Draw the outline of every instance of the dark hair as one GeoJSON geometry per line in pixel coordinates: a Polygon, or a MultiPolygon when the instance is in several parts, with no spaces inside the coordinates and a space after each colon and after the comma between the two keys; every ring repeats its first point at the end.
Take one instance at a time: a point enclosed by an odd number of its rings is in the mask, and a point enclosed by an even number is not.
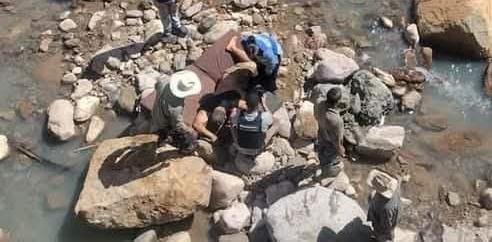
{"type": "Polygon", "coordinates": [[[336,87],[335,87],[331,89],[330,89],[327,94],[326,99],[327,104],[330,105],[334,106],[335,105],[338,103],[342,96],[342,92],[340,88],[336,87]]]}
{"type": "Polygon", "coordinates": [[[257,109],[258,106],[260,102],[260,97],[259,93],[255,90],[251,90],[253,91],[249,91],[246,96],[246,101],[245,99],[248,109],[251,110],[257,109]]]}
{"type": "Polygon", "coordinates": [[[225,123],[227,119],[227,112],[224,107],[219,106],[214,109],[211,116],[210,121],[209,121],[214,128],[217,129],[225,123]]]}

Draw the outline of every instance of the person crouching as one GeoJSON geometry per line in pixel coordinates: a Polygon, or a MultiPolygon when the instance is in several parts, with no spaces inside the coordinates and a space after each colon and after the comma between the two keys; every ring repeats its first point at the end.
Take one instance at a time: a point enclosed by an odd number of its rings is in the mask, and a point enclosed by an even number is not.
{"type": "Polygon", "coordinates": [[[152,109],[151,132],[159,134],[159,142],[163,141],[170,137],[172,138],[172,144],[176,146],[183,154],[190,154],[196,149],[196,137],[192,128],[187,125],[184,121],[183,115],[184,103],[184,99],[189,96],[199,94],[201,90],[201,82],[197,75],[193,72],[185,70],[174,74],[168,79],[159,81],[156,85],[156,97],[152,109]]]}

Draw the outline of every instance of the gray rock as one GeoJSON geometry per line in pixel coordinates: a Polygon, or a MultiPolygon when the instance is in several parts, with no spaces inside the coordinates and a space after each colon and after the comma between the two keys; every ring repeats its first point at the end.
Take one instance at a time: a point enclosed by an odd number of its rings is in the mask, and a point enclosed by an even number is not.
{"type": "Polygon", "coordinates": [[[276,133],[277,133],[282,137],[288,139],[290,138],[292,130],[292,123],[291,123],[289,115],[285,107],[282,107],[273,113],[274,123],[277,127],[276,133]]]}
{"type": "Polygon", "coordinates": [[[153,9],[149,9],[144,11],[143,19],[147,21],[150,21],[156,19],[157,15],[155,11],[153,9]]]}
{"type": "Polygon", "coordinates": [[[86,79],[79,79],[74,85],[74,90],[70,97],[74,100],[75,100],[79,99],[87,95],[93,90],[93,86],[92,82],[86,79]]]}
{"type": "Polygon", "coordinates": [[[296,189],[295,185],[292,182],[288,181],[284,181],[277,184],[270,185],[265,191],[266,195],[267,205],[271,205],[277,201],[281,198],[286,196],[294,192],[296,189]]]}
{"type": "Polygon", "coordinates": [[[137,82],[139,91],[142,92],[147,89],[153,89],[158,79],[161,75],[160,73],[156,71],[152,68],[148,68],[138,74],[136,77],[137,82]]]}
{"type": "Polygon", "coordinates": [[[416,110],[421,101],[422,97],[422,96],[418,91],[414,90],[412,90],[412,91],[405,94],[402,98],[402,108],[405,110],[416,110]]]}
{"type": "Polygon", "coordinates": [[[77,76],[75,74],[71,73],[69,73],[65,74],[62,78],[62,83],[65,84],[72,84],[76,82],[77,82],[77,76]]]}
{"type": "Polygon", "coordinates": [[[248,208],[244,203],[239,203],[237,202],[232,204],[232,206],[224,210],[220,210],[214,214],[214,217],[218,218],[217,224],[222,231],[226,234],[233,234],[238,233],[244,228],[249,225],[250,219],[251,214],[248,208]]]}
{"type": "Polygon", "coordinates": [[[165,74],[171,74],[172,72],[172,68],[170,63],[166,61],[163,61],[159,63],[159,68],[160,72],[164,73],[165,74]]]}
{"type": "Polygon", "coordinates": [[[400,97],[404,96],[407,92],[407,86],[396,86],[392,88],[392,92],[396,97],[400,97]]]}
{"type": "Polygon", "coordinates": [[[59,25],[59,27],[62,31],[67,32],[71,31],[72,30],[77,28],[78,26],[73,20],[69,19],[64,19],[59,25]]]}
{"type": "Polygon", "coordinates": [[[201,2],[196,3],[190,7],[184,12],[184,16],[188,18],[190,18],[197,14],[199,12],[200,12],[203,6],[203,2],[199,1],[201,2]]]}
{"type": "Polygon", "coordinates": [[[482,207],[488,210],[492,210],[492,188],[488,188],[484,190],[483,190],[480,195],[480,199],[479,200],[482,207]]]}
{"type": "Polygon", "coordinates": [[[127,10],[126,13],[126,17],[129,18],[142,18],[144,14],[143,11],[139,10],[127,10]]]}
{"type": "Polygon", "coordinates": [[[163,33],[164,29],[162,23],[159,19],[155,19],[146,23],[144,27],[145,39],[145,41],[149,40],[152,37],[159,33],[163,33]]]}
{"type": "Polygon", "coordinates": [[[234,0],[234,4],[236,7],[244,9],[247,8],[251,7],[257,4],[258,0],[234,0]]]}
{"type": "Polygon", "coordinates": [[[405,35],[406,39],[408,43],[414,47],[418,45],[420,40],[420,38],[418,28],[416,24],[411,24],[406,28],[405,35]]]}
{"type": "Polygon", "coordinates": [[[321,187],[315,187],[302,190],[282,198],[271,206],[268,210],[266,220],[271,237],[278,242],[295,242],[330,241],[365,241],[365,239],[370,237],[370,227],[363,224],[366,220],[365,212],[356,201],[339,192],[329,189],[321,187]]]}
{"type": "Polygon", "coordinates": [[[67,100],[56,100],[52,102],[48,108],[48,131],[61,141],[65,141],[73,137],[76,133],[74,121],[73,116],[74,118],[74,108],[71,102],[67,100]]]}
{"type": "Polygon", "coordinates": [[[162,241],[164,242],[192,242],[190,234],[187,232],[180,232],[173,234],[167,237],[162,241]]]}
{"type": "Polygon", "coordinates": [[[296,155],[296,151],[293,149],[288,140],[284,138],[276,137],[277,138],[273,138],[272,144],[270,147],[274,155],[279,157],[286,156],[290,158],[294,157],[296,155]]]}
{"type": "Polygon", "coordinates": [[[243,191],[245,186],[244,182],[241,178],[214,170],[212,174],[213,181],[212,182],[212,192],[211,196],[210,207],[214,209],[220,209],[225,208],[231,205],[234,200],[238,198],[239,194],[243,191]]]}
{"type": "Polygon", "coordinates": [[[193,3],[193,0],[183,0],[181,3],[180,9],[183,14],[187,9],[191,7],[193,3]]]}
{"type": "Polygon", "coordinates": [[[370,125],[379,124],[383,116],[392,111],[395,105],[391,90],[378,78],[370,72],[365,70],[361,70],[352,76],[352,93],[358,93],[361,99],[361,112],[356,116],[358,121],[362,125],[370,125]]]}
{"type": "Polygon", "coordinates": [[[448,192],[446,200],[449,205],[454,207],[459,205],[461,204],[461,200],[459,194],[458,194],[454,192],[448,192]]]}
{"type": "Polygon", "coordinates": [[[393,21],[387,17],[383,16],[381,18],[380,16],[380,21],[383,26],[384,27],[390,29],[392,29],[394,26],[393,21]]]}
{"type": "Polygon", "coordinates": [[[217,19],[215,15],[214,15],[203,18],[200,22],[200,23],[198,27],[198,31],[201,33],[205,33],[209,30],[217,23],[217,19]]]}
{"type": "Polygon", "coordinates": [[[109,57],[106,64],[110,69],[115,70],[120,70],[121,68],[121,61],[117,58],[110,56],[112,57],[109,57]]]}
{"type": "Polygon", "coordinates": [[[253,13],[252,20],[254,25],[261,25],[265,24],[265,20],[261,14],[257,13],[255,13],[254,15],[253,13]]]}
{"type": "Polygon", "coordinates": [[[5,159],[9,156],[10,152],[10,148],[8,142],[8,138],[6,136],[2,135],[0,135],[0,161],[5,159]]]}
{"type": "Polygon", "coordinates": [[[72,49],[79,46],[80,44],[80,39],[76,38],[71,38],[73,39],[69,39],[64,41],[64,45],[68,48],[72,49]]]}
{"type": "Polygon", "coordinates": [[[128,113],[132,113],[134,112],[137,98],[137,94],[134,87],[132,86],[125,86],[120,89],[120,95],[118,99],[118,104],[120,108],[124,111],[128,113]]]}
{"type": "Polygon", "coordinates": [[[100,100],[98,97],[90,96],[85,96],[75,101],[76,102],[74,114],[74,120],[78,122],[84,122],[90,119],[96,112],[100,104],[100,100]]]}
{"type": "Polygon", "coordinates": [[[244,233],[239,233],[237,234],[227,235],[223,235],[219,237],[218,242],[249,242],[249,240],[248,236],[244,233]]]}
{"type": "Polygon", "coordinates": [[[143,23],[141,19],[139,18],[127,18],[125,22],[125,25],[130,26],[139,26],[143,25],[143,23]]]}
{"type": "Polygon", "coordinates": [[[333,50],[333,51],[344,55],[349,58],[354,59],[355,59],[356,55],[356,53],[352,48],[348,47],[340,47],[338,48],[333,50]]]}
{"type": "Polygon", "coordinates": [[[443,226],[442,241],[445,242],[453,242],[476,241],[488,241],[490,237],[490,228],[475,228],[470,226],[464,225],[458,225],[457,228],[449,227],[443,223],[442,228],[443,226]]]}
{"type": "Polygon", "coordinates": [[[187,58],[188,61],[193,62],[199,59],[203,53],[203,50],[201,48],[195,47],[196,48],[192,48],[189,52],[187,58]]]}
{"type": "Polygon", "coordinates": [[[223,36],[223,35],[232,30],[236,31],[239,30],[239,24],[235,21],[221,21],[214,25],[204,36],[204,41],[209,44],[212,44],[217,40],[223,36]]]}
{"type": "Polygon", "coordinates": [[[99,136],[103,131],[105,127],[105,123],[104,120],[97,116],[92,116],[86,136],[86,142],[89,143],[89,144],[94,142],[99,136]]]}
{"type": "Polygon", "coordinates": [[[149,230],[143,233],[133,240],[133,242],[158,242],[158,239],[157,234],[155,230],[149,230]]]}
{"type": "Polygon", "coordinates": [[[313,73],[308,77],[310,80],[321,83],[327,83],[340,84],[345,82],[345,79],[351,75],[359,69],[359,67],[355,61],[342,54],[337,53],[327,49],[320,49],[316,51],[316,57],[321,60],[315,64],[313,73]]]}
{"type": "Polygon", "coordinates": [[[243,154],[238,154],[235,160],[235,165],[238,170],[244,174],[255,174],[260,175],[269,172],[273,169],[275,162],[275,157],[271,153],[267,151],[260,154],[254,160],[247,156],[241,155],[243,154]]]}
{"type": "Polygon", "coordinates": [[[53,40],[50,38],[45,38],[43,39],[42,39],[40,44],[39,49],[41,52],[48,52],[49,48],[49,46],[52,42],[53,40]]]}
{"type": "Polygon", "coordinates": [[[376,68],[374,67],[372,70],[375,75],[382,80],[384,84],[385,84],[389,87],[393,87],[396,85],[396,81],[394,77],[390,74],[386,72],[381,70],[382,69],[376,68]]]}
{"type": "Polygon", "coordinates": [[[403,146],[405,135],[405,128],[398,126],[383,126],[379,127],[372,127],[368,132],[365,139],[365,142],[356,147],[357,152],[362,155],[375,160],[376,161],[386,161],[390,159],[397,154],[398,150],[403,146]]]}
{"type": "Polygon", "coordinates": [[[91,30],[95,29],[95,28],[99,22],[103,19],[105,15],[105,11],[97,11],[99,12],[95,12],[90,19],[88,25],[88,29],[91,30]]]}

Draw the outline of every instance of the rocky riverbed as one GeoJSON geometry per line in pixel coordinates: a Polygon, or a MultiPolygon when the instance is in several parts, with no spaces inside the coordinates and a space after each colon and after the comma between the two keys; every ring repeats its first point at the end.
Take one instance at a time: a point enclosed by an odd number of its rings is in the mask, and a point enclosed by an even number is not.
{"type": "MultiPolygon", "coordinates": [[[[417,236],[426,241],[452,241],[459,236],[487,236],[488,212],[490,195],[486,189],[483,198],[479,199],[480,192],[487,187],[490,139],[490,129],[456,124],[443,109],[436,110],[426,88],[448,82],[431,71],[433,50],[417,44],[433,42],[426,24],[422,42],[413,19],[406,17],[406,9],[391,1],[383,1],[380,15],[365,16],[371,23],[364,26],[381,35],[394,39],[390,42],[398,54],[388,53],[386,62],[379,58],[366,33],[346,36],[342,29],[357,28],[339,13],[333,18],[320,12],[348,5],[354,7],[366,5],[366,1],[353,1],[332,5],[322,2],[298,3],[294,2],[239,0],[221,3],[189,0],[179,4],[185,23],[191,30],[190,37],[170,39],[167,43],[153,42],[151,37],[162,29],[152,2],[142,1],[78,1],[69,11],[56,13],[52,23],[44,25],[34,39],[31,52],[20,55],[53,60],[39,69],[44,70],[63,63],[58,79],[62,84],[46,104],[34,105],[32,100],[17,105],[18,114],[23,118],[48,116],[46,130],[58,141],[83,139],[79,146],[94,144],[100,145],[92,158],[82,191],[76,205],[69,205],[70,195],[50,193],[45,198],[50,209],[75,208],[77,219],[101,228],[155,229],[158,233],[148,232],[136,241],[205,241],[208,233],[213,241],[267,241],[269,236],[279,241],[288,241],[309,230],[309,242],[332,235],[319,232],[324,225],[338,234],[353,219],[360,219],[358,238],[366,238],[364,206],[367,190],[364,181],[369,169],[376,167],[400,176],[404,183],[405,209],[397,241],[416,241],[404,236],[417,236]],[[224,32],[231,29],[245,31],[269,31],[275,33],[282,43],[285,54],[278,86],[286,105],[275,116],[283,120],[281,130],[266,151],[251,164],[236,162],[226,153],[224,157],[212,155],[210,148],[202,144],[200,156],[206,161],[196,157],[186,157],[165,167],[167,156],[157,163],[145,166],[130,164],[112,164],[119,167],[105,167],[107,156],[125,146],[126,139],[99,142],[115,135],[107,134],[114,124],[113,117],[130,118],[138,95],[147,90],[164,74],[169,75],[191,63],[224,32]],[[350,157],[346,162],[346,171],[333,180],[316,180],[317,169],[313,141],[317,134],[315,111],[325,93],[334,86],[342,87],[344,95],[340,108],[343,112],[347,134],[345,138],[350,157]],[[189,226],[161,225],[186,218],[200,209],[206,209],[205,221],[210,219],[212,231],[196,234],[194,229],[188,234],[189,226]],[[312,215],[308,211],[332,211],[334,207],[342,209],[329,215],[346,222],[334,224],[319,213],[312,215]],[[144,188],[150,184],[168,184],[177,186],[155,187],[155,191],[144,188]],[[469,157],[483,160],[473,165],[462,165],[469,157]],[[303,202],[308,214],[292,209],[303,202]],[[347,201],[340,205],[329,204],[332,198],[347,201]],[[169,237],[170,226],[182,232],[169,237]],[[294,231],[288,221],[300,223],[294,231]],[[311,196],[317,197],[312,202],[300,201],[311,196]],[[189,162],[203,164],[203,169],[198,169],[189,162]],[[174,195],[158,196],[160,190],[174,195]],[[337,28],[324,24],[332,21],[337,24],[337,28]],[[290,208],[288,218],[281,212],[290,208]],[[188,177],[193,170],[197,175],[188,177]]],[[[1,138],[0,157],[12,156],[12,148],[5,144],[1,138]]],[[[138,137],[132,144],[140,153],[137,143],[146,140],[152,143],[153,137],[138,137]]],[[[15,4],[0,2],[7,12],[15,11],[15,4]]],[[[85,168],[64,161],[79,171],[85,168]]],[[[54,177],[49,183],[59,184],[54,177]]],[[[429,6],[416,8],[422,12],[429,6]]]]}

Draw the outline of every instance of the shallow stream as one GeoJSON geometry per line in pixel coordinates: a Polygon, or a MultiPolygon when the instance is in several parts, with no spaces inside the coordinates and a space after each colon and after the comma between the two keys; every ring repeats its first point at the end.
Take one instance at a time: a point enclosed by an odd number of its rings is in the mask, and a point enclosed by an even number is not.
{"type": "MultiPolygon", "coordinates": [[[[21,154],[13,153],[7,160],[0,162],[0,227],[9,230],[16,242],[110,242],[131,241],[135,232],[103,232],[88,228],[74,219],[72,211],[74,200],[79,193],[84,171],[91,154],[90,150],[76,153],[74,150],[85,145],[80,138],[63,144],[53,142],[46,137],[44,110],[49,103],[64,92],[58,88],[61,72],[61,56],[48,56],[34,57],[37,50],[39,33],[49,28],[56,28],[56,17],[68,7],[69,1],[55,0],[25,0],[14,1],[16,14],[0,12],[0,129],[0,133],[8,135],[11,139],[29,144],[34,151],[53,161],[73,167],[73,171],[64,173],[50,170],[21,154]],[[28,116],[24,119],[12,114],[20,104],[28,116]]],[[[475,133],[483,147],[469,152],[441,149],[436,149],[427,137],[439,135],[416,127],[411,116],[393,118],[388,122],[403,124],[410,130],[406,150],[415,149],[437,168],[431,173],[444,180],[450,179],[452,173],[461,172],[470,184],[476,179],[485,177],[488,166],[492,163],[492,149],[488,148],[492,126],[492,103],[482,93],[482,75],[485,63],[442,56],[438,54],[434,61],[433,74],[439,77],[428,82],[424,96],[425,106],[447,117],[449,127],[447,131],[462,131],[475,133]]],[[[320,17],[315,21],[322,22],[330,37],[351,38],[361,46],[361,51],[371,57],[370,64],[388,69],[401,65],[401,52],[406,46],[401,40],[401,33],[396,30],[388,31],[378,26],[376,18],[382,14],[388,15],[395,20],[406,13],[410,1],[391,0],[336,0],[320,2],[320,17]]],[[[107,128],[102,138],[116,137],[128,123],[125,119],[113,118],[111,112],[106,112],[107,128]]],[[[202,241],[206,229],[202,227],[194,235],[194,241],[202,241]]],[[[298,0],[292,6],[300,6],[298,0]]]]}

